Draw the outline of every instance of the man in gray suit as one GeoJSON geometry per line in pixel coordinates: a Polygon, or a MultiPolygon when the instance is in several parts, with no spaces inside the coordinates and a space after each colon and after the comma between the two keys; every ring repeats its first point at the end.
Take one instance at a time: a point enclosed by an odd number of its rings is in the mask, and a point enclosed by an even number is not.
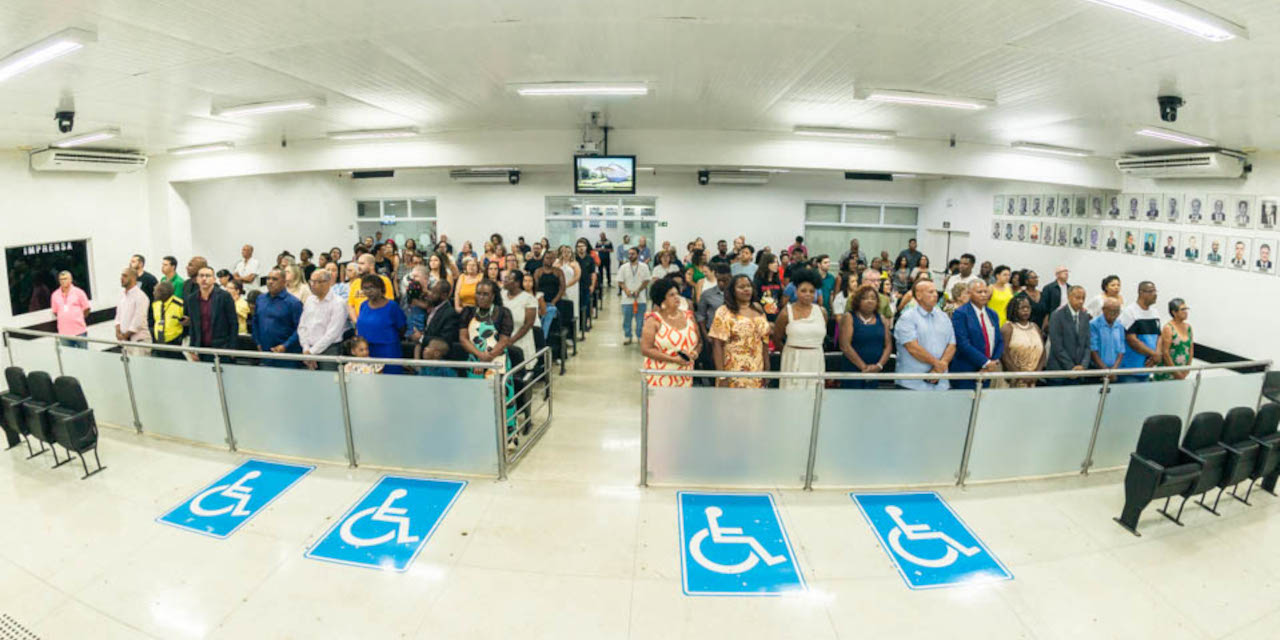
{"type": "MultiPolygon", "coordinates": [[[[1049,324],[1049,337],[1050,347],[1045,370],[1077,371],[1086,369],[1090,360],[1090,314],[1083,309],[1086,295],[1085,289],[1080,286],[1071,286],[1068,292],[1066,305],[1051,313],[1049,324]]],[[[1049,379],[1050,385],[1081,384],[1080,378],[1049,379]]]]}

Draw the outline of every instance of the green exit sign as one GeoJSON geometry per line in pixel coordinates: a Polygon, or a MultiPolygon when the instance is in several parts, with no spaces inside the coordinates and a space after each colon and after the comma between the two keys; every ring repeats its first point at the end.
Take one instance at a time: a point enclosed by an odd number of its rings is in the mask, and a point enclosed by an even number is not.
{"type": "Polygon", "coordinates": [[[659,227],[666,227],[668,226],[668,222],[666,221],[660,221],[657,223],[659,227]]]}

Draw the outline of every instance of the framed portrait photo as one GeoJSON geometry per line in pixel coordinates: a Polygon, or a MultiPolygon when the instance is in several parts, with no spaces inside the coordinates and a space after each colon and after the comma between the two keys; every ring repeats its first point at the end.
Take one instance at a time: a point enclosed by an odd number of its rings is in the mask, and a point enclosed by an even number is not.
{"type": "Polygon", "coordinates": [[[1058,223],[1046,221],[1041,224],[1041,243],[1045,245],[1052,246],[1054,243],[1054,238],[1055,228],[1058,223]]]}
{"type": "Polygon", "coordinates": [[[1101,249],[1102,237],[1102,227],[1095,225],[1088,225],[1086,233],[1086,241],[1087,249],[1096,251],[1101,249]]]}
{"type": "Polygon", "coordinates": [[[1203,263],[1204,251],[1204,237],[1202,233],[1193,231],[1182,232],[1182,243],[1181,260],[1185,262],[1194,263],[1203,263]]]}
{"type": "Polygon", "coordinates": [[[1177,224],[1181,222],[1184,214],[1184,207],[1185,195],[1180,193],[1164,193],[1162,198],[1164,221],[1171,224],[1177,224]]]}
{"type": "Polygon", "coordinates": [[[1107,220],[1114,221],[1120,220],[1121,215],[1122,197],[1120,194],[1113,193],[1104,195],[1104,216],[1107,220]]]}
{"type": "Polygon", "coordinates": [[[1028,241],[1037,245],[1040,241],[1041,223],[1037,221],[1032,221],[1029,230],[1029,237],[1028,241]]]}
{"type": "Polygon", "coordinates": [[[1159,229],[1157,237],[1158,247],[1157,256],[1165,260],[1176,261],[1180,258],[1181,242],[1181,236],[1180,232],[1169,229],[1159,229]]]}
{"type": "Polygon", "coordinates": [[[1236,195],[1230,201],[1231,207],[1229,211],[1232,227],[1239,229],[1246,229],[1254,227],[1255,207],[1256,202],[1253,197],[1236,195]]]}
{"type": "Polygon", "coordinates": [[[1252,270],[1256,273],[1271,275],[1276,274],[1275,263],[1275,254],[1277,246],[1276,238],[1271,236],[1254,237],[1254,245],[1252,265],[1252,270]]]}
{"type": "Polygon", "coordinates": [[[1112,226],[1101,227],[1102,243],[1102,249],[1109,252],[1119,252],[1123,237],[1123,232],[1121,228],[1112,226]]]}
{"type": "Polygon", "coordinates": [[[1149,223],[1160,222],[1162,213],[1161,210],[1161,194],[1144,194],[1142,202],[1142,220],[1149,223]]]}
{"type": "Polygon", "coordinates": [[[1123,211],[1122,215],[1124,220],[1133,221],[1140,220],[1143,198],[1141,194],[1131,194],[1123,195],[1123,211]]]}
{"type": "Polygon", "coordinates": [[[993,209],[993,215],[1000,216],[1004,214],[1005,210],[1005,202],[1006,198],[1003,194],[994,196],[993,209]]]}
{"type": "Polygon", "coordinates": [[[1140,234],[1140,230],[1134,227],[1125,227],[1122,232],[1121,250],[1123,254],[1132,255],[1139,255],[1139,245],[1141,241],[1140,234]]]}
{"type": "Polygon", "coordinates": [[[1216,226],[1227,226],[1228,220],[1228,215],[1227,211],[1231,197],[1225,194],[1214,194],[1209,196],[1206,203],[1209,210],[1207,214],[1208,224],[1216,226]]]}
{"type": "Polygon", "coordinates": [[[1059,217],[1068,218],[1070,215],[1072,204],[1072,200],[1070,194],[1058,194],[1058,207],[1059,217]]]}
{"type": "Polygon", "coordinates": [[[1184,214],[1183,219],[1187,224],[1198,225],[1204,223],[1206,214],[1206,206],[1207,196],[1202,193],[1189,193],[1184,196],[1184,214]]]}
{"type": "Polygon", "coordinates": [[[1267,196],[1258,199],[1258,205],[1257,228],[1264,230],[1273,230],[1277,228],[1277,212],[1280,207],[1280,196],[1267,196]]]}
{"type": "Polygon", "coordinates": [[[1206,233],[1203,240],[1203,250],[1204,258],[1202,263],[1212,267],[1222,267],[1227,264],[1228,244],[1227,238],[1223,235],[1206,233]]]}
{"type": "Polygon", "coordinates": [[[1143,256],[1150,257],[1156,257],[1159,243],[1159,230],[1150,228],[1143,228],[1140,233],[1141,245],[1141,252],[1143,256]]]}
{"type": "Polygon", "coordinates": [[[1230,236],[1228,240],[1226,259],[1226,264],[1229,268],[1242,271],[1247,271],[1252,270],[1253,252],[1252,253],[1253,242],[1251,237],[1239,236],[1230,236]]]}

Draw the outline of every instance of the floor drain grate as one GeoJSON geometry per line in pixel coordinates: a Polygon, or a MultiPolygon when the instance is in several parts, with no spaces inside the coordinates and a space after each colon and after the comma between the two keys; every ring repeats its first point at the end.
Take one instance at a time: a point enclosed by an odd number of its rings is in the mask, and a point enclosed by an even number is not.
{"type": "Polygon", "coordinates": [[[39,637],[32,631],[24,626],[8,614],[0,614],[0,640],[39,640],[39,637]]]}

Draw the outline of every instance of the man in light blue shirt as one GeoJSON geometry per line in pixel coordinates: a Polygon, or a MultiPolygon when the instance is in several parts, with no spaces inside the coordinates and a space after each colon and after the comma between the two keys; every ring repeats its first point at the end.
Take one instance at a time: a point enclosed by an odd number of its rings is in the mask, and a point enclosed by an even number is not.
{"type": "MultiPolygon", "coordinates": [[[[956,350],[956,340],[951,319],[941,309],[937,308],[938,296],[934,283],[927,280],[920,280],[913,289],[916,306],[904,312],[894,326],[894,334],[898,347],[896,372],[901,373],[919,374],[932,372],[942,374],[947,372],[956,350]]],[[[931,380],[897,380],[897,385],[905,389],[943,391],[950,389],[948,380],[931,380]]]]}
{"type": "Polygon", "coordinates": [[[741,275],[745,275],[749,278],[754,279],[758,266],[753,260],[753,248],[749,246],[743,246],[738,253],[738,260],[731,265],[731,274],[734,276],[741,275]]]}
{"type": "Polygon", "coordinates": [[[1120,303],[1113,298],[1107,298],[1103,305],[1102,313],[1090,321],[1090,340],[1091,358],[1095,369],[1118,369],[1127,350],[1124,325],[1119,321],[1120,311],[1120,303]]]}

